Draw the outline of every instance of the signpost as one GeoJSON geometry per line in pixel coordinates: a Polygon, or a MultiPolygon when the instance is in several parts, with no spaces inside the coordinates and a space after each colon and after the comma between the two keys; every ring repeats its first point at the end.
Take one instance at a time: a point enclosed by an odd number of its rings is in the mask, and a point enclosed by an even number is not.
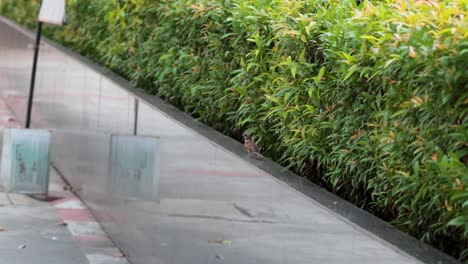
{"type": "Polygon", "coordinates": [[[56,25],[63,25],[66,23],[65,0],[42,0],[39,15],[37,24],[36,39],[34,49],[34,54],[32,70],[29,95],[28,98],[27,112],[25,126],[26,128],[30,128],[32,107],[33,101],[35,80],[37,67],[37,63],[40,44],[41,35],[42,31],[42,24],[44,23],[56,25]]]}
{"type": "Polygon", "coordinates": [[[31,79],[26,118],[25,125],[26,129],[8,129],[4,131],[1,158],[0,181],[5,188],[7,192],[15,192],[29,194],[34,194],[47,195],[49,182],[50,152],[51,135],[50,131],[44,130],[36,130],[30,129],[35,80],[42,27],[43,23],[58,25],[64,25],[66,21],[65,16],[65,0],[42,0],[38,19],[31,79]]]}

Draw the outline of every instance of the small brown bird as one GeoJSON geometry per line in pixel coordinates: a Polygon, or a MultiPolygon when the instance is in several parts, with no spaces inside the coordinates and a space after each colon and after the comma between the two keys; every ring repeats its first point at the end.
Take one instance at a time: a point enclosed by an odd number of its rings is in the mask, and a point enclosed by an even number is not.
{"type": "Polygon", "coordinates": [[[244,147],[246,150],[249,156],[254,158],[260,160],[264,158],[262,154],[261,156],[259,149],[255,143],[253,142],[252,138],[249,134],[245,133],[242,134],[242,135],[244,139],[244,147]]]}

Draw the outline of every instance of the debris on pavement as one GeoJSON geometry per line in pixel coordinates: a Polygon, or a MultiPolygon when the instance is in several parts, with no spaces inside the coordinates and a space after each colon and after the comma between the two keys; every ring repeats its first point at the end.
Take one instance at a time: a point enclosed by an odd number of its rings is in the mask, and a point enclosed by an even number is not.
{"type": "Polygon", "coordinates": [[[121,252],[113,254],[114,257],[121,258],[125,257],[125,254],[121,252]]]}
{"type": "Polygon", "coordinates": [[[60,222],[56,225],[61,226],[66,226],[69,224],[65,222],[60,222]]]}
{"type": "Polygon", "coordinates": [[[232,241],[230,240],[211,240],[207,241],[210,243],[214,243],[227,245],[231,245],[232,243],[232,241]]]}

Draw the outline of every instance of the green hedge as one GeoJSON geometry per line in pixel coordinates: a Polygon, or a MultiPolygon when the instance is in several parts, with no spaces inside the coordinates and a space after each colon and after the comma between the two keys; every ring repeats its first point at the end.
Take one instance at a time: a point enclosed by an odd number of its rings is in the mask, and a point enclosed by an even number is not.
{"type": "MultiPolygon", "coordinates": [[[[468,121],[468,4],[465,0],[445,1],[385,1],[365,3],[356,8],[354,1],[216,0],[130,0],[69,0],[69,25],[64,28],[48,28],[48,34],[55,39],[122,74],[138,86],[162,97],[215,128],[237,138],[244,129],[253,134],[265,154],[415,236],[468,263],[468,121]]],[[[37,8],[37,0],[3,0],[1,13],[31,27],[37,8]]]]}

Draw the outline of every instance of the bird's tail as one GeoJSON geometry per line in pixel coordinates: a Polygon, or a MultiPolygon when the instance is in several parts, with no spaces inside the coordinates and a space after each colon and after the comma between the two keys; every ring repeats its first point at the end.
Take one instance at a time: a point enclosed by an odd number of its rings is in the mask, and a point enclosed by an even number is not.
{"type": "Polygon", "coordinates": [[[258,152],[252,152],[251,154],[253,158],[259,160],[263,160],[264,158],[264,156],[258,152]]]}

